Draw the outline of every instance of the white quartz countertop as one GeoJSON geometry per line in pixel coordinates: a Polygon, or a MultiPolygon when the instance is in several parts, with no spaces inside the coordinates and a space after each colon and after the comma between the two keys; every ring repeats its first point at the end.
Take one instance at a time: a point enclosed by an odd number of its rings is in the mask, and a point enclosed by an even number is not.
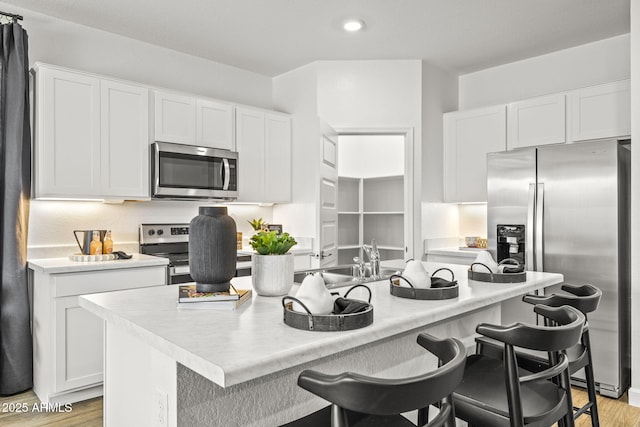
{"type": "MultiPolygon", "coordinates": [[[[382,339],[423,327],[514,297],[561,282],[564,276],[553,273],[527,272],[527,282],[515,284],[494,284],[467,280],[467,266],[424,262],[426,269],[431,272],[444,266],[453,270],[460,286],[459,298],[436,301],[412,300],[390,296],[388,281],[371,283],[374,323],[362,329],[342,332],[314,332],[295,329],[283,323],[282,297],[262,297],[254,294],[252,299],[236,310],[182,310],[177,307],[177,286],[147,288],[88,295],[80,298],[80,305],[115,326],[134,336],[222,387],[227,387],[264,376],[382,339]]],[[[231,281],[238,288],[251,288],[251,277],[238,277],[231,281]]],[[[384,262],[383,266],[402,269],[405,262],[384,262]]],[[[355,289],[349,297],[364,298],[365,293],[357,295],[355,289]]],[[[343,296],[347,288],[338,289],[343,296]]],[[[295,286],[289,294],[295,295],[295,286]]]]}
{"type": "Polygon", "coordinates": [[[439,255],[452,256],[464,258],[468,258],[472,260],[476,257],[478,253],[486,249],[475,248],[459,247],[444,247],[442,248],[432,248],[427,250],[425,254],[432,255],[439,255]]]}
{"type": "MultiPolygon", "coordinates": [[[[300,255],[307,254],[312,252],[312,249],[309,247],[293,247],[287,252],[296,255],[300,255]]],[[[243,246],[242,249],[238,249],[237,251],[238,255],[252,255],[256,253],[254,249],[250,246],[243,246]]]]}
{"type": "Polygon", "coordinates": [[[28,260],[28,268],[42,271],[46,273],[61,273],[115,269],[141,267],[157,266],[168,265],[169,259],[136,253],[132,253],[132,258],[127,260],[123,259],[107,261],[86,262],[72,261],[68,257],[56,258],[48,258],[28,260]]]}

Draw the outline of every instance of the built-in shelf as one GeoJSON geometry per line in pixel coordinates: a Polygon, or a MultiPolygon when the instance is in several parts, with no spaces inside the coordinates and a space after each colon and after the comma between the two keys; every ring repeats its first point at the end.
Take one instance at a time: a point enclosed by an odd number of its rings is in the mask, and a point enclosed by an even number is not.
{"type": "Polygon", "coordinates": [[[404,175],[367,178],[339,177],[338,190],[338,207],[339,211],[338,224],[338,263],[351,263],[354,256],[363,257],[363,252],[361,248],[362,244],[370,244],[372,238],[376,239],[382,260],[404,258],[405,248],[404,175]]]}
{"type": "Polygon", "coordinates": [[[364,215],[404,215],[404,212],[402,211],[389,211],[385,212],[363,212],[364,215]]]}

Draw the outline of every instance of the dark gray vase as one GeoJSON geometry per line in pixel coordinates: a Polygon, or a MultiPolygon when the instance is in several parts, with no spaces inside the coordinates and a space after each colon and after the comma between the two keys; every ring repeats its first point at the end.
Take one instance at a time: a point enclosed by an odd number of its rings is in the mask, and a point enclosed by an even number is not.
{"type": "Polygon", "coordinates": [[[191,220],[189,230],[189,261],[190,275],[196,283],[197,290],[201,292],[215,292],[228,291],[230,287],[230,280],[235,276],[237,256],[236,223],[227,213],[227,207],[199,207],[199,215],[191,220]]]}

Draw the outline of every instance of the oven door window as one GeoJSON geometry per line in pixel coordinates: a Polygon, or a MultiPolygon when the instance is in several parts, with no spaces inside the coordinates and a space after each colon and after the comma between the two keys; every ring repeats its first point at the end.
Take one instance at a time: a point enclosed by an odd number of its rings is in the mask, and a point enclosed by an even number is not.
{"type": "MultiPolygon", "coordinates": [[[[225,182],[225,174],[230,173],[226,170],[224,159],[216,157],[209,157],[192,155],[179,153],[161,152],[159,155],[159,183],[160,187],[184,188],[193,189],[216,190],[223,190],[225,182]]],[[[235,160],[231,159],[226,161],[235,169],[235,160]]],[[[228,189],[233,191],[232,185],[228,189]]],[[[231,183],[235,187],[235,181],[231,183]]]]}

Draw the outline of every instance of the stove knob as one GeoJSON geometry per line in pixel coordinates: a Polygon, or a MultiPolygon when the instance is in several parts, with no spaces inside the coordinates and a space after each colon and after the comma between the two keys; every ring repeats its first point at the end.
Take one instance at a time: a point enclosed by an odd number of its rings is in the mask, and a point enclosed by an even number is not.
{"type": "Polygon", "coordinates": [[[157,231],[157,235],[159,236],[164,234],[164,231],[162,229],[158,229],[157,231]]]}
{"type": "Polygon", "coordinates": [[[153,229],[150,229],[148,232],[149,235],[152,236],[156,233],[155,232],[153,229]]]}

